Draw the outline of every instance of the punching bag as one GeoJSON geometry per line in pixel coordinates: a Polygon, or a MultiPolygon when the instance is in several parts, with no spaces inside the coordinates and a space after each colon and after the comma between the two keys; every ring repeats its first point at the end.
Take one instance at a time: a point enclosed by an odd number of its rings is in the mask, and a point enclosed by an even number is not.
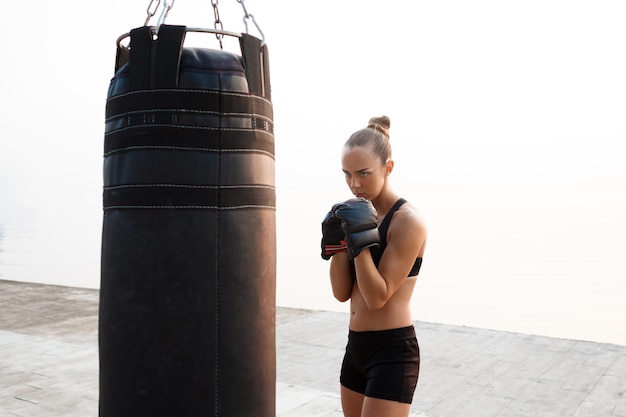
{"type": "Polygon", "coordinates": [[[156,37],[152,28],[146,26],[131,30],[129,48],[118,49],[116,71],[110,83],[106,107],[103,176],[103,218],[99,328],[100,383],[99,417],[268,417],[275,417],[276,364],[275,353],[275,302],[276,246],[273,112],[271,103],[267,46],[251,35],[240,35],[241,55],[219,50],[183,47],[186,27],[161,25],[156,37]]]}

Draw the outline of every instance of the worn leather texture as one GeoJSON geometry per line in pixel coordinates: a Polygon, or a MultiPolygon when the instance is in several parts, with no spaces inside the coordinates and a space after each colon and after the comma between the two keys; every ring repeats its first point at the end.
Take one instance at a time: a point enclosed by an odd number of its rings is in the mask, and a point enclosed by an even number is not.
{"type": "Polygon", "coordinates": [[[99,331],[100,355],[100,417],[174,416],[189,417],[205,416],[274,417],[276,377],[275,336],[276,230],[273,116],[270,98],[249,93],[246,59],[254,59],[219,50],[184,47],[182,29],[161,27],[157,41],[142,27],[132,33],[129,61],[120,66],[109,85],[105,125],[103,173],[103,218],[99,331]]]}

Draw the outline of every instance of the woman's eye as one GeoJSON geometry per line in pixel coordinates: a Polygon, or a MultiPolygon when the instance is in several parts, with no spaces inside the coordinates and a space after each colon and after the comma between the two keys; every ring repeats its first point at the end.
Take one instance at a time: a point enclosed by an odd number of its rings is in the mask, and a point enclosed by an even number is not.
{"type": "Polygon", "coordinates": [[[361,172],[360,175],[361,177],[365,177],[370,174],[367,172],[361,172]]]}

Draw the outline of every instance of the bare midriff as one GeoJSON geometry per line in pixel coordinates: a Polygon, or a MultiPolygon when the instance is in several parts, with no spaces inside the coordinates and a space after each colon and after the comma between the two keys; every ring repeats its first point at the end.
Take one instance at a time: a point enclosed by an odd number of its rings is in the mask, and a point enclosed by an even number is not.
{"type": "Polygon", "coordinates": [[[351,331],[365,331],[384,330],[400,328],[409,326],[413,323],[412,318],[410,302],[417,277],[409,277],[381,309],[370,309],[367,305],[364,299],[357,282],[353,285],[351,297],[350,313],[350,321],[349,326],[351,331]]]}

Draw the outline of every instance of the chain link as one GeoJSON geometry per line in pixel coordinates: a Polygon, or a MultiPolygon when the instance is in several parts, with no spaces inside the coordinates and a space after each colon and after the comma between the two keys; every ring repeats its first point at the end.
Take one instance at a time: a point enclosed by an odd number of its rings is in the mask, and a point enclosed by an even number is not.
{"type": "Polygon", "coordinates": [[[247,9],[245,5],[244,0],[237,0],[237,2],[241,4],[242,7],[244,12],[244,16],[243,21],[246,29],[246,33],[249,33],[248,28],[248,20],[252,20],[253,23],[260,34],[261,36],[262,44],[264,43],[265,39],[265,37],[263,33],[252,14],[248,13],[247,9]]]}
{"type": "MultiPolygon", "coordinates": [[[[253,15],[249,13],[245,5],[244,0],[236,0],[242,7],[244,14],[243,20],[247,34],[248,32],[248,23],[250,19],[260,34],[262,39],[263,44],[265,40],[265,36],[257,23],[253,15]]],[[[162,0],[150,0],[150,1],[146,10],[147,16],[143,26],[148,26],[150,20],[154,17],[161,6],[162,0]]],[[[221,20],[219,12],[219,0],[211,0],[211,4],[213,8],[214,16],[214,27],[217,32],[223,32],[224,30],[223,22],[221,20]]],[[[175,0],[163,0],[163,8],[157,22],[157,31],[161,24],[164,24],[171,9],[174,5],[175,0]]],[[[220,45],[220,49],[223,49],[223,33],[216,33],[216,37],[218,40],[220,45]]]]}
{"type": "Polygon", "coordinates": [[[250,16],[247,10],[245,5],[244,0],[237,0],[238,3],[240,3],[243,9],[244,13],[244,20],[250,17],[250,16]]]}
{"type": "Polygon", "coordinates": [[[164,0],[163,10],[159,18],[157,25],[157,31],[161,24],[164,24],[171,9],[174,5],[175,0],[172,0],[170,4],[169,0],[164,0]]]}
{"type": "MultiPolygon", "coordinates": [[[[220,0],[211,0],[211,3],[213,8],[215,21],[214,22],[214,28],[218,31],[223,31],[223,24],[220,18],[218,5],[219,1],[220,0]]],[[[216,33],[216,37],[218,40],[220,45],[220,49],[223,49],[223,34],[219,33],[216,33]]]]}
{"type": "Polygon", "coordinates": [[[148,26],[148,24],[151,18],[155,16],[156,12],[160,6],[161,2],[161,0],[151,0],[147,8],[147,17],[145,21],[144,26],[148,26]],[[152,6],[156,3],[154,7],[152,6]]]}

